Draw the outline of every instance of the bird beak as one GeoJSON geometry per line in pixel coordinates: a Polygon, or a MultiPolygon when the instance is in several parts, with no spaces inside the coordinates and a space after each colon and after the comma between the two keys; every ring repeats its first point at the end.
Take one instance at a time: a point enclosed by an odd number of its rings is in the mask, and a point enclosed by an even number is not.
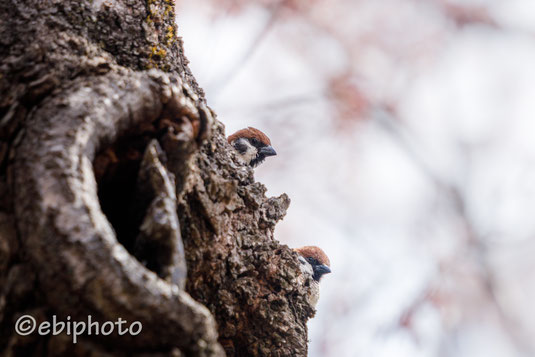
{"type": "Polygon", "coordinates": [[[267,156],[273,156],[278,155],[272,146],[263,146],[259,151],[259,153],[264,155],[267,156]]]}
{"type": "Polygon", "coordinates": [[[314,271],[321,276],[321,275],[329,273],[331,273],[331,269],[327,266],[322,264],[314,267],[314,271]]]}

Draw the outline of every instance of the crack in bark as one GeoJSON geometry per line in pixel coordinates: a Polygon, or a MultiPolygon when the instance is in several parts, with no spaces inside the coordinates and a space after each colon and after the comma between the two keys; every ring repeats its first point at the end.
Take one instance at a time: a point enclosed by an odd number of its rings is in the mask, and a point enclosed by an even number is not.
{"type": "Polygon", "coordinates": [[[91,162],[100,148],[111,143],[128,130],[145,121],[154,121],[164,112],[165,106],[180,108],[184,102],[196,107],[183,93],[181,81],[157,71],[139,73],[124,70],[92,79],[82,79],[67,97],[60,96],[51,98],[29,118],[22,143],[17,149],[13,187],[15,194],[15,211],[23,247],[38,270],[38,278],[49,301],[62,315],[97,316],[102,321],[115,321],[119,317],[129,321],[141,321],[144,332],[133,339],[123,335],[121,341],[130,348],[159,349],[177,346],[193,354],[201,356],[221,355],[221,350],[216,341],[217,337],[214,320],[208,310],[175,285],[165,283],[135,260],[116,239],[112,228],[100,210],[91,162]]]}

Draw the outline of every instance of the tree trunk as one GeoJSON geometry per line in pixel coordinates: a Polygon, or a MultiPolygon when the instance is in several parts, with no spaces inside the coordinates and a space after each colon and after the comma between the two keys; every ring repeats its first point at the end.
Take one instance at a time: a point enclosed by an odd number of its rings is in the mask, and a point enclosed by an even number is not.
{"type": "Polygon", "coordinates": [[[166,0],[81,1],[77,0],[37,1],[1,0],[0,11],[0,352],[7,356],[189,355],[194,356],[304,356],[307,350],[306,322],[315,312],[306,302],[307,284],[302,278],[295,252],[273,238],[274,225],[284,216],[289,204],[288,196],[265,198],[265,186],[254,181],[252,169],[240,166],[225,138],[223,126],[206,105],[203,94],[189,71],[174,21],[174,1],[166,0]],[[73,340],[75,333],[34,333],[24,336],[16,332],[15,325],[22,315],[32,315],[38,325],[56,320],[68,323],[94,321],[102,327],[100,334],[86,330],[73,340]],[[142,327],[141,333],[120,334],[118,324],[110,335],[105,335],[103,326],[120,318],[129,326],[138,320],[142,327]]]}

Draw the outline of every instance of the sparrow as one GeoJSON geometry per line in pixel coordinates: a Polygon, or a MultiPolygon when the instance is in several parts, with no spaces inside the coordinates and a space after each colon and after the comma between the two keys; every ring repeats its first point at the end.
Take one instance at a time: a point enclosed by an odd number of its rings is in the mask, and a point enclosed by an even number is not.
{"type": "Polygon", "coordinates": [[[316,246],[305,246],[300,248],[294,249],[299,255],[300,268],[303,274],[307,279],[311,278],[310,289],[310,293],[308,298],[311,305],[314,309],[319,299],[319,282],[323,275],[331,272],[329,259],[322,249],[316,246]]]}
{"type": "Polygon", "coordinates": [[[244,162],[251,167],[256,167],[264,161],[266,157],[276,155],[276,152],[271,145],[270,139],[261,131],[252,127],[247,127],[249,128],[241,129],[228,137],[228,143],[234,147],[244,162]]]}

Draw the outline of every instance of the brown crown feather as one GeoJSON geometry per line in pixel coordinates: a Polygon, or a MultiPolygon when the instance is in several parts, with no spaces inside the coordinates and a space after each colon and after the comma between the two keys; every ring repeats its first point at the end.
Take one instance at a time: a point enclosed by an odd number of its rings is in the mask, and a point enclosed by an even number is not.
{"type": "Polygon", "coordinates": [[[325,253],[324,254],[323,250],[316,246],[305,246],[300,248],[296,248],[295,251],[305,258],[307,258],[311,257],[315,259],[320,263],[326,265],[330,267],[330,263],[329,259],[325,253]]]}
{"type": "Polygon", "coordinates": [[[261,131],[257,129],[252,127],[247,127],[249,128],[242,129],[236,132],[228,137],[228,143],[232,143],[235,140],[239,138],[244,138],[251,139],[255,138],[261,142],[265,145],[271,145],[270,139],[262,132],[261,131]]]}

